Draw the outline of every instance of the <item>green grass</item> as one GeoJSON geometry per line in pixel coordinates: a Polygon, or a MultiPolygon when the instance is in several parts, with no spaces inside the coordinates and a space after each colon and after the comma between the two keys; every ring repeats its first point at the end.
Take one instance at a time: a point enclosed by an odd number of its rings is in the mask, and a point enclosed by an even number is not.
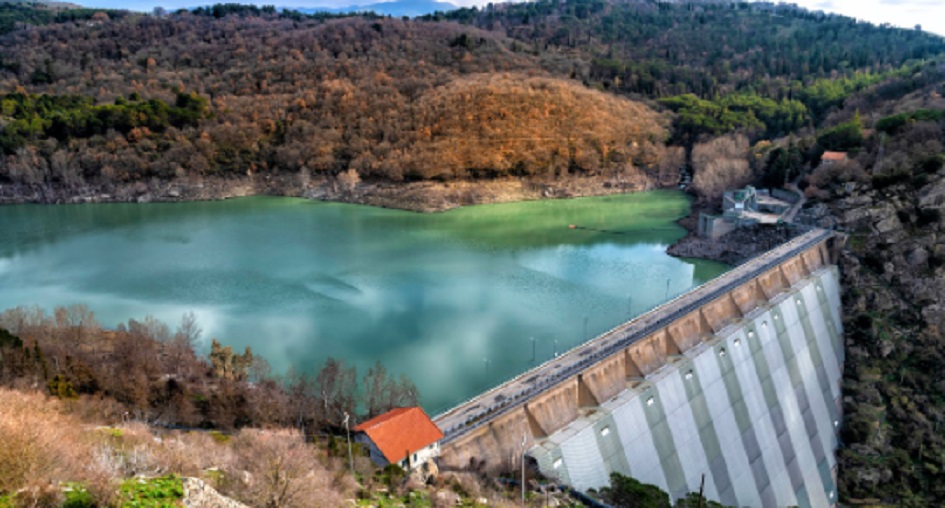
{"type": "Polygon", "coordinates": [[[182,479],[174,474],[161,477],[148,479],[138,478],[133,478],[123,482],[120,489],[120,508],[170,508],[183,506],[182,500],[184,493],[182,479]]]}
{"type": "Polygon", "coordinates": [[[62,508],[94,508],[96,504],[92,494],[80,483],[70,482],[65,484],[64,497],[65,499],[62,508]]]}
{"type": "MultiPolygon", "coordinates": [[[[425,491],[412,491],[403,496],[380,493],[367,499],[361,499],[357,501],[357,506],[362,507],[391,508],[401,507],[416,508],[428,508],[434,506],[430,493],[425,491]]],[[[458,504],[455,506],[462,508],[478,508],[488,506],[477,503],[476,500],[465,497],[461,497],[458,504]]]]}

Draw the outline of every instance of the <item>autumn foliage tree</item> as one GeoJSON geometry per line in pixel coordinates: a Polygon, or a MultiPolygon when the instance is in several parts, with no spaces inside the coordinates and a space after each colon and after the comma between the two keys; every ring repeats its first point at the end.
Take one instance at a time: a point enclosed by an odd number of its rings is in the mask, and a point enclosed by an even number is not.
{"type": "Polygon", "coordinates": [[[717,199],[728,189],[737,188],[750,182],[753,177],[748,159],[749,142],[744,135],[728,135],[695,145],[692,152],[692,166],[694,171],[693,184],[694,189],[702,196],[711,199],[717,199]]]}

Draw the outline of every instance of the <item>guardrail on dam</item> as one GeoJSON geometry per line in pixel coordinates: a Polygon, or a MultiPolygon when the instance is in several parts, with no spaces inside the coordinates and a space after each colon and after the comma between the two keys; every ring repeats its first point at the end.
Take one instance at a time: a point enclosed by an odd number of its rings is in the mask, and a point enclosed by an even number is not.
{"type": "Polygon", "coordinates": [[[610,472],[616,471],[662,487],[675,498],[698,489],[704,473],[707,496],[728,505],[777,506],[825,506],[835,499],[834,458],[840,414],[840,381],[843,361],[838,274],[833,258],[839,240],[832,232],[818,230],[806,233],[661,306],[438,416],[435,420],[445,434],[440,463],[461,468],[474,461],[496,469],[518,465],[524,444],[544,474],[583,490],[608,485],[610,472]]]}

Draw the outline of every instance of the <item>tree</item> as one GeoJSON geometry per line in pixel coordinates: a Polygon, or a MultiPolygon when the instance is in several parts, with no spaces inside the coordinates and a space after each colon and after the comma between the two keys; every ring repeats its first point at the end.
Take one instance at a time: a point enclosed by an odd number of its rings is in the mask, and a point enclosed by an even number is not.
{"type": "Polygon", "coordinates": [[[380,414],[386,411],[386,393],[388,381],[385,367],[378,360],[373,367],[368,370],[363,379],[363,385],[365,392],[365,396],[364,400],[367,413],[367,418],[371,418],[380,414]]]}
{"type": "Polygon", "coordinates": [[[349,168],[348,170],[340,173],[336,178],[344,193],[349,193],[353,192],[361,180],[361,179],[357,171],[353,168],[349,168]]]}
{"type": "Polygon", "coordinates": [[[237,381],[241,381],[246,380],[249,368],[253,362],[253,356],[251,347],[246,346],[243,354],[235,354],[230,346],[223,347],[216,339],[212,339],[210,357],[213,368],[214,375],[219,378],[237,381]]]}
{"type": "Polygon", "coordinates": [[[748,139],[742,135],[728,135],[694,146],[692,153],[692,166],[694,170],[693,187],[704,199],[719,199],[725,190],[739,187],[751,181],[752,177],[748,160],[748,139]]]}
{"type": "Polygon", "coordinates": [[[371,418],[397,407],[407,407],[417,405],[418,401],[417,388],[404,374],[397,378],[388,375],[387,371],[381,362],[377,361],[373,367],[364,375],[363,384],[365,392],[364,401],[367,417],[371,418]]]}
{"type": "Polygon", "coordinates": [[[776,148],[769,153],[766,162],[763,180],[764,185],[773,188],[779,188],[783,186],[788,182],[799,176],[803,167],[803,154],[792,137],[787,147],[780,147],[776,148]]]}
{"type": "Polygon", "coordinates": [[[611,485],[601,489],[600,493],[605,502],[617,508],[671,508],[670,499],[668,494],[655,485],[644,484],[633,478],[614,472],[611,476],[611,485]]]}
{"type": "Polygon", "coordinates": [[[849,151],[863,147],[864,139],[861,120],[858,111],[852,120],[838,125],[834,127],[821,132],[817,138],[818,144],[826,150],[841,151],[849,151]]]}
{"type": "Polygon", "coordinates": [[[316,397],[320,404],[321,416],[324,421],[340,421],[345,412],[355,414],[357,398],[357,376],[355,367],[346,367],[342,361],[329,357],[315,379],[315,389],[316,397]]]}

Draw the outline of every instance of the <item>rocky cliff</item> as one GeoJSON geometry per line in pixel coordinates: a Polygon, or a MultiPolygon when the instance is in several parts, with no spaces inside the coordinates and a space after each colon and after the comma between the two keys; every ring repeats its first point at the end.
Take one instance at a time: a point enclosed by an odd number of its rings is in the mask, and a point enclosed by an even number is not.
{"type": "Polygon", "coordinates": [[[808,218],[822,226],[836,227],[851,234],[841,261],[847,356],[845,370],[843,407],[845,414],[840,455],[839,485],[842,498],[852,502],[859,500],[913,502],[925,505],[940,503],[945,495],[945,382],[940,375],[945,367],[945,311],[945,236],[942,210],[945,206],[945,170],[919,175],[889,186],[853,182],[835,187],[829,197],[807,212],[808,218]]]}

